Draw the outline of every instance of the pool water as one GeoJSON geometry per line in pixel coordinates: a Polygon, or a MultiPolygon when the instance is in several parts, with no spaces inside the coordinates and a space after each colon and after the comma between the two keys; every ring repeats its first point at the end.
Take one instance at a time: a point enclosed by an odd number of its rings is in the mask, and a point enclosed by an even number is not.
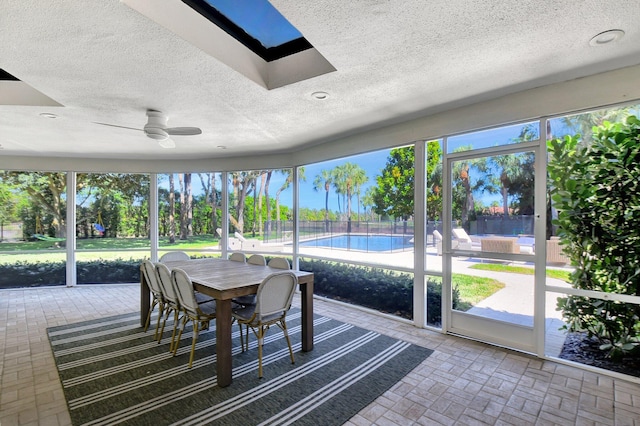
{"type": "Polygon", "coordinates": [[[412,236],[369,235],[341,235],[322,238],[301,242],[299,246],[314,247],[320,247],[366,251],[375,251],[380,252],[396,250],[401,250],[413,248],[412,236]]]}

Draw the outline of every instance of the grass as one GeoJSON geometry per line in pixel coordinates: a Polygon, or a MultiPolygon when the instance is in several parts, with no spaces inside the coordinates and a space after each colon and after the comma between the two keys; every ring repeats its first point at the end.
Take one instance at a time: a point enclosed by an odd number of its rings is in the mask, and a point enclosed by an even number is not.
{"type": "Polygon", "coordinates": [[[459,293],[459,305],[456,310],[467,311],[478,303],[505,287],[505,284],[497,280],[490,278],[472,276],[460,274],[452,274],[452,284],[453,288],[457,289],[459,293]]]}
{"type": "MultiPolygon", "coordinates": [[[[142,259],[146,257],[150,251],[151,244],[149,238],[91,238],[77,240],[77,250],[95,250],[101,252],[86,253],[76,252],[76,260],[94,260],[98,259],[111,260],[122,258],[142,259]],[[148,252],[131,251],[127,253],[126,250],[142,250],[146,249],[148,252]]],[[[0,258],[0,264],[9,264],[19,262],[41,262],[64,261],[66,257],[66,249],[63,242],[56,243],[48,241],[34,240],[36,241],[4,242],[0,243],[0,252],[4,252],[0,258]],[[37,253],[23,253],[26,251],[37,251],[37,253]]],[[[200,235],[184,240],[176,239],[175,244],[170,244],[168,238],[160,238],[159,243],[159,251],[161,255],[165,249],[200,250],[211,248],[217,248],[220,240],[210,235],[200,235]]]]}
{"type": "MultiPolygon", "coordinates": [[[[498,272],[504,272],[528,275],[534,275],[534,269],[529,267],[487,263],[485,264],[477,264],[470,267],[470,269],[484,270],[498,272]]],[[[556,269],[546,269],[546,276],[550,278],[560,279],[566,282],[570,282],[570,272],[568,271],[556,269]]]]}

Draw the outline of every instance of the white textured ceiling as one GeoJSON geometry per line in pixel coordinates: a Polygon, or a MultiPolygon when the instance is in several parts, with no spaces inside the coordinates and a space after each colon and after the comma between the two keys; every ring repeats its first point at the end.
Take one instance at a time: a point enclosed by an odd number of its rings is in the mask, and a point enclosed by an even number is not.
{"type": "MultiPolygon", "coordinates": [[[[45,1],[1,0],[0,5],[0,67],[63,106],[0,105],[0,155],[137,159],[210,158],[293,151],[376,127],[547,84],[569,80],[640,63],[640,2],[636,0],[476,0],[358,0],[275,0],[271,1],[337,70],[333,72],[269,91],[118,0],[53,0],[45,1]],[[204,131],[200,136],[174,137],[176,150],[164,150],[141,132],[93,124],[97,122],[140,128],[146,123],[145,109],[163,110],[169,117],[169,126],[198,126],[204,131]],[[591,37],[608,29],[623,29],[627,34],[616,44],[594,47],[588,45],[591,37]],[[329,92],[329,98],[320,102],[309,95],[317,91],[329,92]],[[58,119],[42,118],[41,112],[57,113],[58,119]]],[[[154,7],[162,8],[169,0],[154,0],[154,7]]]]}

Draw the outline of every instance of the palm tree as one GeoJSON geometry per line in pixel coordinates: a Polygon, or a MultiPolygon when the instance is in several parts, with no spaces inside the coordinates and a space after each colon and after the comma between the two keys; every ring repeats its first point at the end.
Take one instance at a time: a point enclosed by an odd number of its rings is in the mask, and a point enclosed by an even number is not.
{"type": "Polygon", "coordinates": [[[314,179],[314,190],[319,191],[323,186],[325,191],[325,207],[324,211],[325,223],[325,232],[329,232],[329,213],[328,204],[330,188],[332,183],[333,177],[332,171],[323,169],[314,179]]]}
{"type": "MultiPolygon", "coordinates": [[[[280,222],[280,204],[279,199],[282,192],[288,188],[291,184],[293,180],[293,169],[289,168],[290,169],[282,169],[278,171],[286,176],[285,180],[281,186],[276,193],[276,226],[278,229],[280,222]]],[[[304,171],[304,167],[299,167],[298,177],[300,181],[306,181],[306,177],[304,171]]]]}
{"type": "Polygon", "coordinates": [[[333,183],[337,193],[342,194],[344,200],[346,204],[347,232],[351,232],[351,206],[352,198],[355,193],[357,188],[359,199],[359,192],[360,188],[368,179],[364,170],[356,164],[348,162],[340,166],[337,166],[333,171],[334,181],[333,183]]]}
{"type": "Polygon", "coordinates": [[[364,185],[369,179],[364,169],[357,166],[353,171],[352,182],[353,182],[354,192],[357,198],[357,207],[358,211],[357,214],[358,222],[360,219],[360,202],[361,202],[360,198],[362,189],[362,185],[364,185]]]}
{"type": "MultiPolygon", "coordinates": [[[[460,219],[464,227],[468,228],[469,216],[474,210],[474,203],[473,192],[480,189],[492,191],[491,183],[487,182],[482,179],[472,180],[471,173],[475,168],[482,175],[486,175],[488,167],[486,158],[474,158],[476,159],[456,161],[453,166],[453,170],[452,183],[454,184],[453,193],[453,201],[458,204],[460,211],[460,219]],[[458,191],[459,186],[461,186],[462,191],[458,191]]],[[[470,150],[471,146],[457,148],[455,152],[470,150]]]]}
{"type": "Polygon", "coordinates": [[[520,173],[522,164],[521,163],[522,156],[517,154],[510,154],[506,155],[502,155],[493,157],[490,158],[490,162],[499,169],[499,176],[497,179],[500,185],[500,191],[502,196],[503,214],[506,220],[509,215],[508,196],[513,182],[516,180],[520,173]]]}
{"type": "Polygon", "coordinates": [[[365,218],[367,218],[367,207],[370,213],[368,219],[373,220],[373,216],[371,207],[375,204],[374,199],[374,187],[370,186],[366,190],[361,200],[361,202],[365,211],[365,218]]]}

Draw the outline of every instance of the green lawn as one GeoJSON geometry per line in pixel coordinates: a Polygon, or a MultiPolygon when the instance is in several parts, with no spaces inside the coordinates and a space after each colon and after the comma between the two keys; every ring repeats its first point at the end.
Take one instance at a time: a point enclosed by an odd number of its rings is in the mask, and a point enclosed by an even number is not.
{"type": "Polygon", "coordinates": [[[485,299],[505,287],[505,284],[495,279],[458,274],[452,274],[452,282],[453,288],[457,288],[460,298],[460,303],[456,310],[466,311],[474,306],[479,302],[485,299]]]}
{"type": "MultiPolygon", "coordinates": [[[[484,270],[498,272],[506,272],[530,275],[534,275],[534,269],[529,267],[487,263],[485,264],[477,264],[470,267],[471,269],[484,270]]],[[[566,282],[570,282],[570,277],[569,279],[570,272],[568,271],[556,269],[546,269],[546,276],[550,278],[560,279],[566,282]]]]}
{"type": "MultiPolygon", "coordinates": [[[[102,259],[106,260],[125,259],[142,259],[148,256],[151,247],[149,238],[90,238],[90,239],[77,239],[77,250],[95,250],[101,252],[88,253],[76,252],[76,260],[89,260],[102,259]],[[125,250],[143,250],[127,252],[125,250]]],[[[0,258],[0,264],[7,264],[19,262],[50,262],[66,260],[66,249],[63,242],[56,242],[36,240],[35,241],[9,242],[0,243],[0,251],[4,252],[0,258]],[[25,253],[25,251],[37,251],[37,253],[25,253]]],[[[209,235],[191,237],[185,241],[177,239],[174,244],[170,244],[168,238],[160,238],[159,243],[159,252],[163,254],[163,249],[200,250],[219,247],[219,239],[209,235]]]]}

